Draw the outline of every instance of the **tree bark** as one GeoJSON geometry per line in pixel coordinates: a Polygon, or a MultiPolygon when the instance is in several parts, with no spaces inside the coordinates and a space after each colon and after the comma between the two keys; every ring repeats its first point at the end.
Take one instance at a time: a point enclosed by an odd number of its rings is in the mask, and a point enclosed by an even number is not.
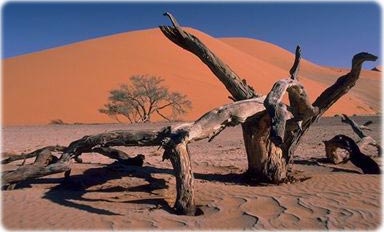
{"type": "Polygon", "coordinates": [[[170,159],[173,167],[176,179],[176,185],[177,195],[174,207],[177,213],[185,215],[195,215],[196,211],[194,199],[194,190],[193,181],[194,181],[191,164],[187,143],[184,141],[176,144],[172,141],[163,147],[165,148],[164,155],[165,156],[170,159]]]}

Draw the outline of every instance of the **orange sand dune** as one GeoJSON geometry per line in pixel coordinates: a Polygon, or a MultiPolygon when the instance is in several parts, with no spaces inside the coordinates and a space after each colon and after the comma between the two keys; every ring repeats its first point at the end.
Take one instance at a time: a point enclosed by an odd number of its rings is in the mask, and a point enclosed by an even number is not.
{"type": "Polygon", "coordinates": [[[383,71],[383,66],[381,65],[379,65],[375,67],[370,70],[381,72],[383,71]]]}
{"type": "MultiPolygon", "coordinates": [[[[84,123],[96,122],[100,123],[113,122],[109,117],[97,111],[105,103],[108,96],[108,91],[128,81],[129,77],[136,74],[146,74],[160,76],[165,79],[165,85],[174,91],[178,91],[187,95],[192,102],[194,109],[182,118],[187,121],[195,119],[205,112],[219,105],[230,102],[227,92],[223,86],[200,60],[190,53],[178,47],[171,42],[157,29],[151,29],[117,34],[76,43],[43,51],[3,60],[3,124],[8,125],[20,125],[45,124],[54,119],[59,119],[71,123],[77,122],[84,123]]],[[[230,39],[219,40],[193,29],[187,29],[197,36],[235,71],[259,92],[265,94],[269,91],[275,81],[288,76],[288,71],[293,59],[292,54],[278,55],[279,59],[274,59],[276,46],[255,40],[240,46],[236,46],[230,42],[244,39],[230,39]],[[264,56],[258,56],[256,52],[259,48],[263,52],[264,56]],[[263,45],[255,45],[254,41],[263,45]]],[[[380,95],[375,92],[379,85],[374,85],[361,92],[374,95],[366,99],[360,96],[348,95],[344,97],[326,113],[331,116],[336,113],[359,114],[375,114],[378,110],[369,99],[374,98],[379,99],[380,95]]],[[[313,100],[328,84],[306,73],[318,73],[338,73],[329,69],[317,66],[305,61],[301,79],[308,90],[310,96],[313,100]]]]}
{"type": "MultiPolygon", "coordinates": [[[[280,47],[270,43],[258,40],[247,38],[222,38],[220,40],[250,55],[269,63],[271,63],[285,70],[289,70],[292,65],[294,55],[290,52],[280,47]]],[[[381,83],[381,72],[367,70],[363,70],[360,79],[357,83],[355,88],[350,91],[350,95],[359,99],[369,105],[370,109],[379,112],[381,107],[380,99],[381,93],[380,89],[381,83]]],[[[299,76],[304,77],[328,86],[334,83],[337,78],[349,72],[349,70],[344,68],[323,67],[302,58],[299,76]]],[[[305,58],[305,48],[302,48],[302,53],[305,58]]],[[[376,66],[380,70],[381,66],[376,66]]]]}

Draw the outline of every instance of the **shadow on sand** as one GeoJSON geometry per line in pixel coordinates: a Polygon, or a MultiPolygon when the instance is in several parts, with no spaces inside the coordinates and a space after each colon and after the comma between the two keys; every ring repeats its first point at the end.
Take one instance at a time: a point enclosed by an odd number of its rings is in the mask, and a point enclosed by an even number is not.
{"type": "MultiPolygon", "coordinates": [[[[58,184],[46,192],[43,198],[64,206],[70,207],[86,211],[92,213],[106,215],[122,215],[105,209],[96,208],[89,205],[78,203],[79,202],[98,202],[102,201],[107,202],[117,202],[107,199],[91,199],[83,197],[84,194],[94,192],[121,192],[125,191],[134,192],[143,192],[150,193],[155,190],[163,189],[167,189],[168,186],[165,180],[160,178],[155,178],[150,174],[159,173],[169,174],[173,175],[173,170],[152,167],[148,166],[138,167],[121,165],[117,162],[100,167],[87,169],[83,174],[73,175],[67,180],[63,178],[48,178],[26,181],[17,185],[17,188],[24,188],[29,187],[33,184],[50,184],[58,183],[58,184]],[[148,182],[148,184],[141,185],[124,188],[120,186],[115,186],[94,190],[86,190],[90,187],[100,185],[110,180],[119,179],[124,177],[133,177],[140,178],[148,182]]],[[[158,198],[150,199],[143,199],[119,202],[124,203],[149,204],[156,206],[153,208],[160,208],[170,213],[174,213],[174,211],[164,199],[158,198]]]]}
{"type": "Polygon", "coordinates": [[[331,169],[331,172],[342,172],[353,173],[362,174],[359,171],[341,167],[336,167],[336,164],[331,163],[328,159],[324,158],[309,158],[311,159],[299,160],[294,160],[293,162],[294,164],[305,165],[317,166],[329,168],[331,169]]]}
{"type": "MultiPolygon", "coordinates": [[[[151,174],[166,174],[173,175],[173,169],[160,168],[149,166],[137,167],[124,165],[117,162],[110,164],[85,170],[83,174],[73,175],[67,180],[63,178],[49,178],[37,179],[26,181],[17,185],[17,188],[22,188],[31,187],[31,184],[58,184],[46,192],[43,198],[64,206],[70,207],[86,211],[92,213],[106,215],[122,215],[111,211],[94,207],[86,204],[81,204],[81,202],[117,202],[109,199],[91,199],[83,197],[84,194],[94,192],[140,192],[151,193],[155,190],[167,189],[169,187],[164,179],[160,178],[154,178],[151,174]],[[113,186],[101,189],[91,190],[86,190],[93,186],[97,186],[105,183],[111,180],[124,178],[122,177],[134,177],[142,179],[149,183],[141,185],[128,187],[117,186],[113,186]]],[[[226,184],[232,184],[250,186],[263,186],[270,185],[253,180],[248,177],[246,173],[230,173],[226,174],[214,173],[194,173],[195,179],[220,182],[226,184]]],[[[146,198],[137,200],[121,201],[118,203],[128,203],[152,205],[156,208],[160,208],[170,213],[175,214],[174,210],[164,198],[146,198]]],[[[328,162],[324,159],[312,158],[308,160],[294,160],[294,164],[323,166],[328,162]]],[[[330,166],[325,166],[331,168],[333,172],[348,172],[359,173],[358,171],[330,166]]],[[[311,177],[306,177],[299,181],[304,181],[311,177]]]]}

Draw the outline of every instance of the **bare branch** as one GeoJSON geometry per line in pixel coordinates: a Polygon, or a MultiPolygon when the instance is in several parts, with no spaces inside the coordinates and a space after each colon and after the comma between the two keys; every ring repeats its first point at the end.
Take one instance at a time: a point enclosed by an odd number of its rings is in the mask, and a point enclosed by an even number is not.
{"type": "Polygon", "coordinates": [[[344,123],[349,124],[354,132],[362,139],[363,138],[368,136],[362,131],[357,123],[346,115],[347,114],[343,114],[339,117],[341,117],[341,121],[344,123]]]}
{"type": "Polygon", "coordinates": [[[352,62],[352,66],[351,71],[347,74],[339,78],[334,84],[323,91],[312,105],[319,108],[319,115],[321,115],[332,105],[340,98],[350,90],[355,84],[359,77],[362,68],[362,64],[366,61],[376,61],[377,57],[371,54],[363,52],[358,54],[353,57],[352,62]]]}
{"type": "Polygon", "coordinates": [[[45,150],[48,150],[52,152],[62,152],[67,148],[63,146],[55,145],[57,146],[49,146],[41,148],[29,153],[25,154],[15,155],[17,154],[10,154],[8,155],[12,155],[7,158],[1,161],[2,164],[6,164],[19,160],[24,160],[26,159],[35,157],[45,150]]]}
{"type": "Polygon", "coordinates": [[[359,126],[356,122],[346,115],[344,114],[341,115],[338,115],[341,117],[341,121],[344,123],[349,124],[354,132],[359,136],[361,140],[357,143],[360,149],[360,150],[364,150],[368,145],[374,146],[377,150],[377,155],[381,157],[381,153],[382,149],[380,144],[375,141],[372,137],[367,135],[362,131],[361,126],[359,126]]]}
{"type": "Polygon", "coordinates": [[[181,28],[177,21],[173,16],[171,13],[167,12],[166,11],[163,15],[168,17],[172,23],[174,28],[177,30],[179,35],[185,38],[186,36],[187,38],[187,35],[181,28]]]}
{"type": "Polygon", "coordinates": [[[178,24],[175,18],[168,12],[163,15],[168,16],[173,24],[173,27],[167,26],[160,26],[161,30],[166,37],[179,46],[189,51],[199,57],[201,61],[203,61],[215,75],[225,86],[227,89],[236,100],[242,100],[260,96],[254,92],[253,88],[245,83],[243,83],[241,78],[227,65],[210,50],[195,36],[183,30],[178,24]]]}
{"type": "Polygon", "coordinates": [[[216,136],[219,133],[227,126],[234,126],[245,122],[249,118],[266,110],[263,104],[264,98],[253,98],[251,99],[239,101],[219,107],[208,112],[201,117],[192,124],[191,128],[188,128],[188,137],[187,141],[195,141],[216,136]]]}
{"type": "Polygon", "coordinates": [[[297,46],[296,49],[295,56],[295,60],[293,65],[291,69],[290,70],[291,79],[296,80],[298,79],[298,74],[300,66],[301,54],[301,50],[300,46],[297,46]]]}
{"type": "Polygon", "coordinates": [[[128,165],[138,166],[142,166],[144,161],[145,157],[144,155],[140,154],[135,157],[131,157],[123,151],[108,147],[97,147],[92,149],[92,152],[95,152],[103,155],[108,157],[112,159],[115,159],[123,164],[128,165]]]}
{"type": "Polygon", "coordinates": [[[32,179],[57,173],[65,172],[70,170],[70,163],[68,162],[58,162],[48,165],[49,166],[44,166],[36,164],[26,165],[19,168],[13,171],[5,173],[2,176],[2,186],[6,185],[20,182],[28,179],[32,179]]]}
{"type": "Polygon", "coordinates": [[[282,99],[284,95],[288,88],[299,85],[297,81],[293,79],[284,79],[276,82],[269,93],[265,99],[264,104],[265,107],[272,120],[271,138],[277,146],[283,143],[284,139],[286,120],[293,118],[293,116],[288,110],[286,105],[282,103],[282,99]]]}
{"type": "Polygon", "coordinates": [[[171,120],[164,115],[160,113],[160,111],[156,109],[156,113],[166,120],[170,122],[171,120]]]}

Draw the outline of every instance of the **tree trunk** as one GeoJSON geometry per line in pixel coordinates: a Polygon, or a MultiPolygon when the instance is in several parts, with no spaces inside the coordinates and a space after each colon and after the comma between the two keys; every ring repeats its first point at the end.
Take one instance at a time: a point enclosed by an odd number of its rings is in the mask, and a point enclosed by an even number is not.
{"type": "Polygon", "coordinates": [[[174,171],[176,179],[176,185],[177,195],[174,207],[177,213],[185,215],[195,215],[196,210],[195,207],[194,198],[193,175],[191,165],[190,157],[187,145],[184,141],[181,143],[173,145],[175,146],[165,148],[164,155],[168,157],[172,164],[174,171]]]}
{"type": "Polygon", "coordinates": [[[287,166],[284,157],[282,149],[274,144],[270,139],[270,132],[271,119],[268,114],[264,113],[258,117],[251,118],[242,124],[244,143],[247,155],[248,163],[248,169],[246,175],[257,182],[264,182],[279,183],[286,178],[287,166]]]}

